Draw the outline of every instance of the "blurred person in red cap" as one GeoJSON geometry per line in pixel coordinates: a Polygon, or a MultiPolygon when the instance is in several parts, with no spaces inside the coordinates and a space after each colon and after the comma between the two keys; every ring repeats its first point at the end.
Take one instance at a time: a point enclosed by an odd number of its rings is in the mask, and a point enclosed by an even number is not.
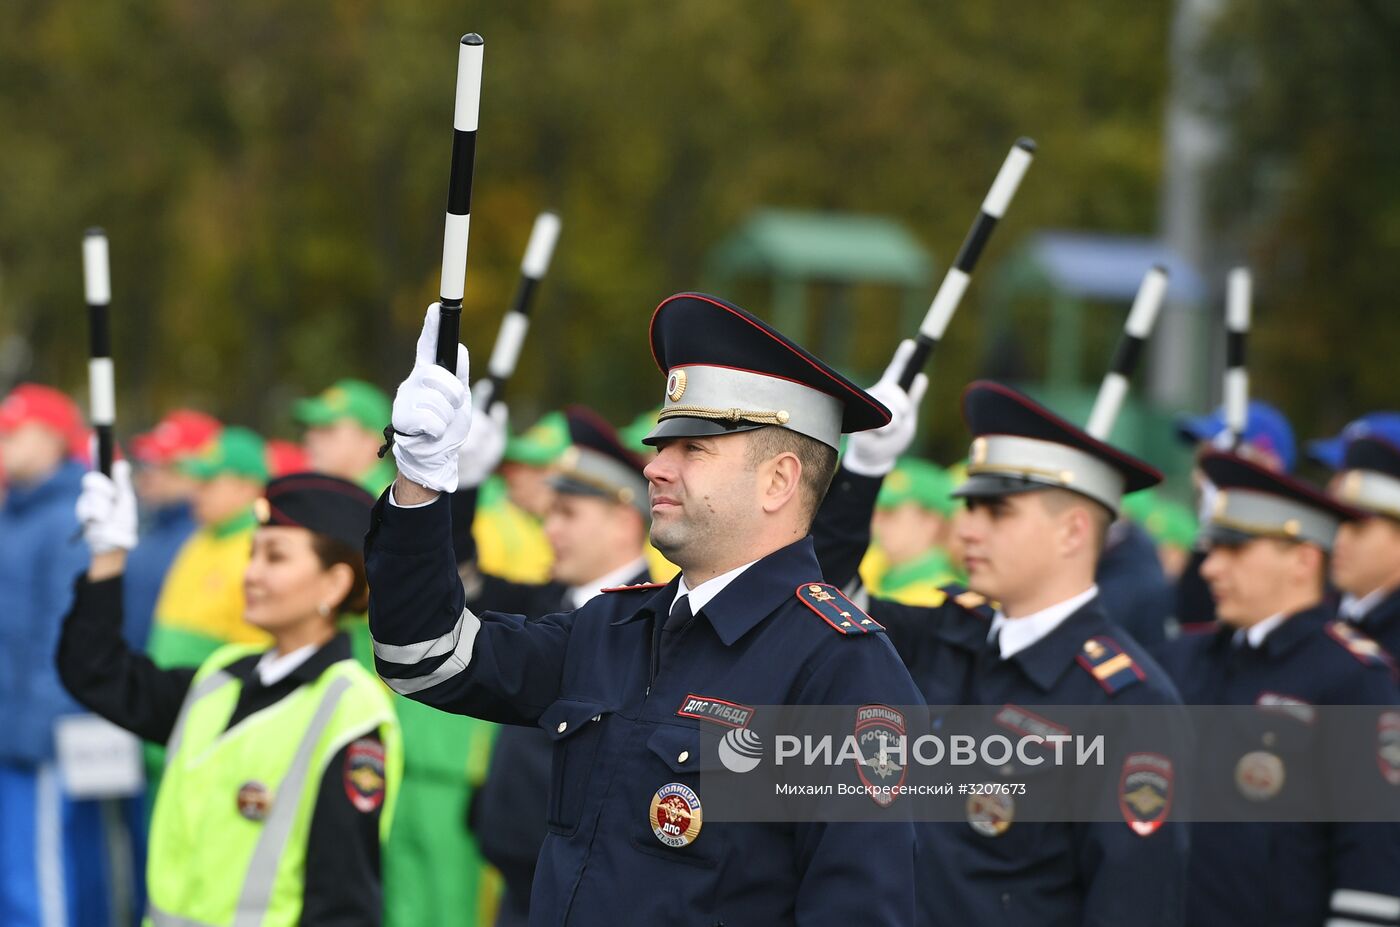
{"type": "Polygon", "coordinates": [[[275,479],[289,474],[314,470],[310,463],[309,456],[303,447],[293,442],[279,439],[268,439],[266,443],[266,453],[269,478],[275,479]]]}
{"type": "Polygon", "coordinates": [[[78,408],[65,394],[43,385],[21,384],[0,402],[0,458],[9,484],[0,515],[0,715],[6,719],[6,736],[0,739],[0,922],[9,927],[56,924],[103,924],[107,922],[103,826],[98,802],[73,800],[66,790],[57,759],[55,728],[60,717],[82,712],[61,686],[53,661],[62,619],[73,599],[72,576],[89,562],[73,510],[80,491],[83,466],[72,455],[85,430],[78,408]]]}

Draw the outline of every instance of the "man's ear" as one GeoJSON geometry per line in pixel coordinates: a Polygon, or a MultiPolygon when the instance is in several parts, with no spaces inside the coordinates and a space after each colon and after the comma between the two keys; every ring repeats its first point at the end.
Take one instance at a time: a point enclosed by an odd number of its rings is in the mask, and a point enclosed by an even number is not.
{"type": "Polygon", "coordinates": [[[775,513],[796,502],[800,492],[802,465],[796,454],[790,451],[785,451],[777,455],[766,463],[760,470],[761,483],[760,487],[762,508],[765,513],[775,513]]]}

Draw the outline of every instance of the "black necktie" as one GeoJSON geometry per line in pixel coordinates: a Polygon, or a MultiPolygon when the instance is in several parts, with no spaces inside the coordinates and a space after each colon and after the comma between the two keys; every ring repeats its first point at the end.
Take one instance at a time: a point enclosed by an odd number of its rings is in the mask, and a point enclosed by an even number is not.
{"type": "Polygon", "coordinates": [[[663,661],[667,658],[687,627],[694,618],[688,595],[681,595],[674,603],[662,629],[660,643],[660,656],[663,661]]]}

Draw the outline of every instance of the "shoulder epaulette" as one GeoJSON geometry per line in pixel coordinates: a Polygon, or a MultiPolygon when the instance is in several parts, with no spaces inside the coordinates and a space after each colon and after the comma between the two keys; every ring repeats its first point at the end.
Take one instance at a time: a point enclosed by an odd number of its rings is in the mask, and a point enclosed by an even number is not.
{"type": "Polygon", "coordinates": [[[945,601],[951,601],[964,610],[980,618],[990,621],[995,616],[995,609],[984,596],[958,584],[949,584],[940,588],[945,596],[945,601]]]}
{"type": "Polygon", "coordinates": [[[1105,636],[1096,636],[1085,642],[1075,660],[1099,683],[1108,695],[1114,695],[1125,688],[1146,678],[1144,673],[1127,652],[1112,638],[1105,636]]]}
{"type": "Polygon", "coordinates": [[[1391,673],[1396,673],[1396,664],[1390,655],[1374,640],[1349,621],[1339,619],[1327,623],[1325,627],[1328,635],[1359,661],[1366,665],[1387,668],[1391,673]]]}
{"type": "Polygon", "coordinates": [[[885,630],[882,626],[858,607],[836,587],[825,583],[805,583],[797,587],[796,594],[798,599],[839,633],[849,636],[860,635],[885,630]]]}
{"type": "Polygon", "coordinates": [[[601,593],[612,593],[643,590],[651,590],[663,588],[668,584],[662,583],[640,583],[638,584],[626,585],[607,587],[600,590],[601,593]]]}

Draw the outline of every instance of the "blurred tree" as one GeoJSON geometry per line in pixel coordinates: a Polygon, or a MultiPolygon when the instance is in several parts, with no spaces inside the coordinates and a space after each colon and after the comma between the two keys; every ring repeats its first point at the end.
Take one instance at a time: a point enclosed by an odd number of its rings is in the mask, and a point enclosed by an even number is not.
{"type": "MultiPolygon", "coordinates": [[[[704,251],[757,205],[888,213],[910,226],[943,261],[950,259],[1011,140],[1034,135],[1042,153],[987,264],[1036,226],[1051,225],[1146,233],[1154,229],[1168,4],[1164,1],[1078,5],[1075,10],[1003,0],[969,4],[797,0],[640,5],[619,0],[554,0],[464,8],[444,0],[383,4],[362,0],[220,3],[203,0],[14,0],[0,7],[0,121],[7,128],[0,161],[0,337],[19,332],[35,343],[35,376],[72,388],[83,382],[78,242],[84,225],[105,224],[112,239],[119,392],[126,421],[149,420],[170,403],[192,401],[233,419],[285,431],[286,399],[353,372],[390,386],[401,376],[424,307],[436,293],[457,34],[475,29],[488,39],[464,335],[482,359],[515,283],[519,255],[536,211],[553,206],[564,216],[564,232],[514,394],[519,421],[548,406],[584,399],[622,420],[654,402],[659,385],[646,348],[646,319],[661,296],[696,285],[704,251]]],[[[939,360],[930,412],[945,451],[964,443],[953,407],[962,384],[977,372],[977,292],[974,288],[939,360]]],[[[881,368],[893,342],[862,335],[854,355],[865,376],[881,368]]]]}

